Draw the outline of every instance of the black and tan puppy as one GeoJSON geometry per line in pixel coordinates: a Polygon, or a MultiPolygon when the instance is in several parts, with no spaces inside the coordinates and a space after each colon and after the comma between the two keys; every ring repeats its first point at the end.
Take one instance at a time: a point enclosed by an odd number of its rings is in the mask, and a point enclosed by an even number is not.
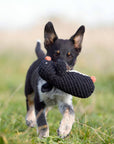
{"type": "MultiPolygon", "coordinates": [[[[31,127],[34,127],[37,123],[39,136],[40,138],[49,136],[49,128],[46,119],[46,109],[50,106],[54,105],[58,105],[59,109],[63,116],[62,121],[61,119],[60,125],[58,131],[58,135],[63,138],[67,136],[70,132],[73,124],[75,120],[75,116],[72,104],[72,95],[70,95],[54,87],[50,88],[46,91],[42,91],[42,86],[46,85],[46,81],[41,78],[38,73],[38,69],[40,62],[40,60],[36,60],[30,67],[27,73],[25,87],[25,91],[27,107],[26,124],[31,127]]],[[[56,61],[61,60],[65,63],[68,70],[71,70],[75,64],[77,57],[79,54],[81,50],[83,37],[85,30],[84,26],[81,26],[77,31],[71,38],[67,40],[59,39],[55,31],[52,23],[48,22],[45,27],[44,32],[44,45],[47,51],[46,55],[51,57],[54,62],[58,62],[56,61]]],[[[41,54],[43,58],[45,56],[42,51],[41,54]]]]}

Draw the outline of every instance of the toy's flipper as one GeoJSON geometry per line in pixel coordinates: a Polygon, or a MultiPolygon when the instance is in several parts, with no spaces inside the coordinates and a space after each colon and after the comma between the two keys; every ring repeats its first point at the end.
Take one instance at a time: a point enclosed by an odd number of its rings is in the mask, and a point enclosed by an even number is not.
{"type": "Polygon", "coordinates": [[[44,92],[48,92],[52,90],[53,86],[48,83],[46,83],[42,86],[41,91],[44,92]]]}
{"type": "Polygon", "coordinates": [[[36,45],[35,52],[38,58],[44,58],[45,57],[45,53],[42,51],[40,41],[38,40],[36,45]]]}

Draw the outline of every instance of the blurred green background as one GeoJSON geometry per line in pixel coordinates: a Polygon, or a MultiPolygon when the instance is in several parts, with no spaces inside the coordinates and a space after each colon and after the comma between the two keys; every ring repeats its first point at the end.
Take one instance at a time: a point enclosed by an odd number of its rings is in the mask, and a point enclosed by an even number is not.
{"type": "MultiPolygon", "coordinates": [[[[21,23],[21,18],[22,12],[18,15],[20,22],[16,21],[16,22],[12,19],[13,11],[10,16],[10,11],[3,14],[7,21],[4,20],[2,15],[2,24],[0,24],[0,144],[6,143],[13,144],[18,144],[22,143],[24,144],[47,143],[72,144],[84,144],[91,143],[96,144],[105,143],[110,144],[114,143],[114,99],[114,41],[113,39],[114,35],[113,16],[111,22],[110,19],[99,22],[98,20],[102,20],[99,13],[95,13],[95,11],[100,12],[100,5],[98,8],[98,0],[95,4],[95,2],[85,1],[88,3],[88,7],[84,6],[85,3],[76,1],[76,2],[81,8],[85,8],[84,12],[80,13],[80,8],[76,12],[85,16],[85,15],[89,13],[84,13],[88,8],[90,12],[91,10],[90,22],[84,19],[84,17],[78,19],[77,14],[76,17],[77,18],[64,16],[64,13],[56,13],[63,8],[61,5],[59,10],[59,3],[56,7],[52,2],[52,6],[47,6],[48,8],[46,12],[51,9],[55,6],[57,11],[52,14],[51,11],[45,17],[45,12],[43,17],[39,17],[33,21],[30,23],[24,19],[26,23],[21,23]],[[76,115],[76,121],[74,125],[70,135],[64,140],[58,137],[56,131],[59,126],[59,123],[62,117],[56,106],[49,112],[47,118],[49,123],[50,131],[50,137],[42,140],[38,139],[35,128],[31,129],[26,126],[25,121],[26,109],[24,91],[24,86],[25,78],[27,70],[32,62],[36,60],[35,49],[37,39],[41,39],[42,49],[45,51],[43,44],[43,40],[44,26],[48,21],[52,21],[59,38],[63,38],[65,39],[69,38],[73,35],[80,25],[84,24],[86,28],[83,44],[83,48],[81,53],[78,59],[76,64],[75,69],[83,73],[85,73],[91,76],[93,75],[97,78],[95,85],[95,91],[91,97],[85,100],[77,98],[73,98],[73,102],[76,115]],[[6,22],[11,19],[11,24],[6,22]],[[93,20],[95,18],[98,17],[99,19],[93,20]],[[94,6],[93,12],[92,9],[93,4],[94,6]],[[9,15],[6,17],[6,13],[9,15]],[[94,18],[92,19],[91,14],[94,18]]],[[[11,1],[13,7],[17,4],[22,4],[17,1],[11,1]]],[[[66,2],[66,5],[70,4],[70,11],[75,3],[66,2]]],[[[29,5],[23,5],[25,11],[29,5]]],[[[107,10],[105,8],[106,1],[105,1],[103,10],[107,10]]],[[[74,15],[76,11],[72,11],[71,14],[74,15]]],[[[6,4],[4,8],[8,8],[8,4],[6,4]]],[[[109,6],[111,6],[111,1],[109,1],[109,6]]],[[[110,8],[110,12],[109,14],[113,13],[110,8]]],[[[15,7],[14,12],[17,12],[15,7]]],[[[16,8],[21,10],[20,7],[16,8]]],[[[62,10],[66,13],[65,9],[62,10]]],[[[30,1],[28,3],[32,5],[30,1]]],[[[43,5],[41,2],[41,8],[43,5]]],[[[14,18],[17,20],[17,17],[14,18]]]]}

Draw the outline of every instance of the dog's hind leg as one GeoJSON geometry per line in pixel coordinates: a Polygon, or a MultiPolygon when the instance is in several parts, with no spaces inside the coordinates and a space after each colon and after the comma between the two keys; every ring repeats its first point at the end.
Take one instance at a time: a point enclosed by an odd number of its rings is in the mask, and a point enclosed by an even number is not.
{"type": "MultiPolygon", "coordinates": [[[[39,64],[38,60],[36,60],[30,67],[27,73],[25,83],[25,91],[26,101],[27,111],[26,120],[26,124],[31,127],[34,127],[36,125],[36,121],[34,109],[34,89],[33,89],[34,87],[32,83],[33,82],[35,84],[36,79],[32,79],[32,77],[36,74],[35,71],[37,68],[39,64]]],[[[38,73],[37,76],[35,78],[37,77],[38,79],[38,73]]]]}
{"type": "Polygon", "coordinates": [[[34,107],[34,93],[27,95],[26,100],[27,108],[27,112],[25,120],[26,118],[26,124],[30,127],[35,127],[36,125],[36,119],[34,107]]]}
{"type": "Polygon", "coordinates": [[[60,112],[62,113],[63,117],[60,123],[60,126],[58,130],[58,135],[62,138],[63,138],[69,135],[70,132],[72,128],[72,126],[75,120],[75,115],[72,105],[69,105],[65,103],[60,103],[59,106],[60,112]]]}

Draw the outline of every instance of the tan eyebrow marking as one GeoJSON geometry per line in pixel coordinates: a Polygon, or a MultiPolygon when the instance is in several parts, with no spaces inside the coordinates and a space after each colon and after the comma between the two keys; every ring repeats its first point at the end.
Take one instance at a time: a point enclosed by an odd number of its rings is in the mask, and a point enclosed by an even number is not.
{"type": "Polygon", "coordinates": [[[58,50],[55,52],[58,54],[60,54],[60,51],[58,50]]]}

